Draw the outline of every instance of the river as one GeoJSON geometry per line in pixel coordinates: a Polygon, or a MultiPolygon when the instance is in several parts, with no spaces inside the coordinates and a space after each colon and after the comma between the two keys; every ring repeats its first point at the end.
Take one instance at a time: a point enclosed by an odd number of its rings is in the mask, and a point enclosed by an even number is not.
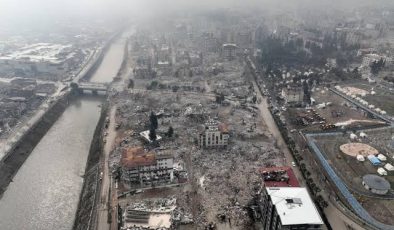
{"type": "Polygon", "coordinates": [[[103,59],[102,63],[98,68],[94,75],[91,77],[90,81],[93,82],[105,83],[111,81],[116,76],[121,65],[124,52],[125,41],[127,32],[121,35],[120,39],[115,40],[110,46],[104,58],[103,59]]]}
{"type": "MultiPolygon", "coordinates": [[[[84,96],[71,103],[65,111],[44,136],[15,176],[12,183],[8,187],[0,202],[0,230],[21,230],[25,229],[34,230],[72,230],[74,219],[83,182],[83,176],[90,145],[100,114],[100,105],[104,99],[84,96]]],[[[98,69],[90,80],[96,82],[111,82],[122,62],[125,40],[125,36],[122,36],[111,45],[98,69]]]]}

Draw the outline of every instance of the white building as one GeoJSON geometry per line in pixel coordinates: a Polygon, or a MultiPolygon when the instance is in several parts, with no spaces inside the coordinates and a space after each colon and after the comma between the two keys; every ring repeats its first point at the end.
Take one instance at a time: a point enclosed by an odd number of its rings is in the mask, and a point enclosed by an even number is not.
{"type": "Polygon", "coordinates": [[[74,65],[73,58],[75,54],[71,45],[66,45],[43,43],[38,43],[22,47],[15,51],[3,54],[0,57],[0,73],[7,74],[11,73],[37,75],[51,75],[56,76],[64,74],[70,66],[74,65]]]}
{"type": "Polygon", "coordinates": [[[363,58],[362,65],[365,67],[370,67],[373,62],[378,61],[381,59],[386,60],[386,58],[387,57],[376,54],[366,54],[363,58]]]}
{"type": "Polygon", "coordinates": [[[295,103],[302,103],[303,101],[304,93],[303,89],[299,88],[283,88],[281,94],[281,95],[285,101],[285,102],[290,104],[295,103]]]}
{"type": "Polygon", "coordinates": [[[224,147],[228,145],[229,135],[228,129],[227,125],[213,120],[210,120],[205,124],[204,129],[199,135],[198,142],[200,148],[220,147],[224,147]]]}
{"type": "Polygon", "coordinates": [[[237,49],[238,48],[236,44],[223,44],[222,49],[222,53],[223,57],[227,60],[232,60],[236,57],[236,53],[237,49]]]}
{"type": "MultiPolygon", "coordinates": [[[[150,143],[153,142],[150,138],[149,133],[150,135],[150,130],[145,130],[147,131],[143,131],[139,134],[145,141],[150,143]]],[[[156,134],[156,141],[160,141],[162,138],[161,136],[156,134]]]]}
{"type": "Polygon", "coordinates": [[[323,222],[316,207],[308,193],[306,188],[296,187],[264,187],[260,195],[259,205],[261,213],[261,220],[264,230],[272,230],[303,229],[322,229],[323,222]]]}

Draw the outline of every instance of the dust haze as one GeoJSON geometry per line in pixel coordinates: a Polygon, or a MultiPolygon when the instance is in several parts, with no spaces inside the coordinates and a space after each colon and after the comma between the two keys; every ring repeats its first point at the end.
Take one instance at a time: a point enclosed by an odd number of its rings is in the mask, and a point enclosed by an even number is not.
{"type": "Polygon", "coordinates": [[[66,20],[77,23],[80,20],[96,20],[105,22],[128,19],[145,18],[156,18],[175,13],[190,14],[218,9],[228,9],[245,10],[246,13],[251,10],[259,10],[267,14],[278,12],[296,12],[300,13],[308,11],[319,11],[326,12],[332,10],[337,10],[344,11],[369,6],[376,8],[386,7],[389,5],[393,5],[393,1],[387,0],[370,1],[366,0],[291,0],[284,1],[268,0],[217,0],[213,1],[209,0],[198,1],[190,0],[119,0],[115,1],[109,0],[33,0],[0,0],[0,25],[5,29],[9,29],[15,31],[26,29],[50,27],[59,20],[66,20]]]}

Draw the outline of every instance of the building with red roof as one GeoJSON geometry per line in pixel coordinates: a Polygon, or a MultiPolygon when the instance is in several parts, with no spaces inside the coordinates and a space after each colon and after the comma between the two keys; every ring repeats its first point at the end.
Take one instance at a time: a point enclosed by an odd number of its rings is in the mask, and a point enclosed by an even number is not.
{"type": "Polygon", "coordinates": [[[259,171],[266,187],[300,187],[299,181],[297,179],[291,167],[285,166],[283,167],[279,167],[261,168],[259,171]]]}
{"type": "Polygon", "coordinates": [[[153,151],[147,151],[141,147],[129,147],[124,150],[120,161],[121,171],[121,178],[125,185],[129,187],[133,187],[136,185],[147,186],[166,183],[172,181],[173,177],[173,169],[174,161],[173,154],[167,152],[161,153],[157,153],[153,151]]]}

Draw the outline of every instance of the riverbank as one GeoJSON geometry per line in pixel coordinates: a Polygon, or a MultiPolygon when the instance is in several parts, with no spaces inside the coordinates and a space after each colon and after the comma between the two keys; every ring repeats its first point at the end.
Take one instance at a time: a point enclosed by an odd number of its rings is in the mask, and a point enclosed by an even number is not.
{"type": "MultiPolygon", "coordinates": [[[[105,203],[107,206],[108,200],[108,196],[103,200],[100,195],[100,189],[105,188],[109,185],[105,183],[108,178],[108,168],[105,162],[104,149],[103,136],[105,119],[108,115],[110,108],[109,104],[105,103],[102,107],[100,118],[95,131],[89,152],[88,160],[87,160],[83,185],[75,218],[73,229],[78,230],[97,229],[98,218],[98,212],[97,208],[99,203],[105,203]],[[100,179],[101,172],[103,172],[102,181],[100,179]]],[[[113,81],[111,86],[116,90],[123,90],[124,82],[119,81],[121,77],[127,76],[128,50],[128,41],[126,40],[125,44],[121,46],[123,51],[122,60],[119,66],[112,74],[108,74],[108,76],[112,76],[116,78],[109,80],[117,80],[116,83],[113,81]]],[[[92,81],[98,80],[99,81],[103,79],[92,77],[94,78],[88,78],[92,81]]],[[[106,213],[106,221],[108,217],[106,213]]]]}
{"type": "Polygon", "coordinates": [[[75,96],[69,93],[55,102],[54,103],[37,123],[33,124],[33,125],[19,140],[9,152],[2,160],[0,163],[0,200],[4,193],[19,169],[23,164],[29,156],[35,147],[45,135],[52,126],[63,113],[67,107],[71,100],[73,100],[75,96]]]}
{"type": "Polygon", "coordinates": [[[89,81],[92,76],[93,76],[101,65],[104,59],[104,58],[114,41],[118,39],[122,34],[124,30],[124,28],[117,32],[106,41],[105,45],[97,50],[96,49],[97,54],[94,54],[98,56],[93,61],[93,62],[89,64],[83,69],[81,71],[75,79],[73,79],[74,82],[85,81],[89,81]]]}
{"type": "Polygon", "coordinates": [[[100,117],[94,133],[92,141],[90,147],[88,158],[86,165],[83,185],[79,200],[78,207],[77,211],[75,215],[75,219],[73,229],[76,230],[84,230],[95,229],[95,224],[96,222],[94,217],[96,217],[96,203],[98,198],[97,193],[99,190],[100,185],[98,183],[100,175],[100,170],[99,161],[103,151],[103,147],[102,136],[104,127],[105,119],[107,115],[108,111],[108,104],[103,104],[100,117]]]}

